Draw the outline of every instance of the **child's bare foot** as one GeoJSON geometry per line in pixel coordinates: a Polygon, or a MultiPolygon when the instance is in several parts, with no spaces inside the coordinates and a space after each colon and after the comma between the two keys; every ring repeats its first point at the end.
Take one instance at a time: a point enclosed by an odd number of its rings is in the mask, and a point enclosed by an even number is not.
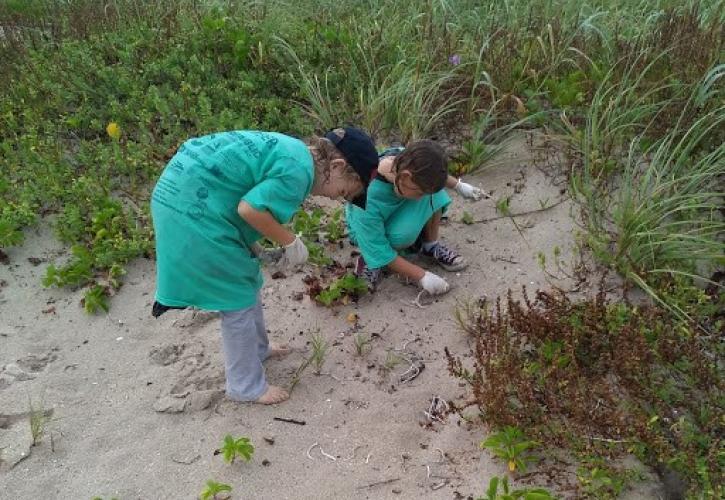
{"type": "Polygon", "coordinates": [[[256,403],[269,405],[273,404],[277,404],[289,399],[289,393],[281,387],[270,385],[265,393],[259,398],[255,401],[256,403]]]}
{"type": "Polygon", "coordinates": [[[268,351],[267,358],[279,359],[283,358],[288,355],[291,351],[287,345],[279,344],[274,342],[270,342],[268,351]]]}

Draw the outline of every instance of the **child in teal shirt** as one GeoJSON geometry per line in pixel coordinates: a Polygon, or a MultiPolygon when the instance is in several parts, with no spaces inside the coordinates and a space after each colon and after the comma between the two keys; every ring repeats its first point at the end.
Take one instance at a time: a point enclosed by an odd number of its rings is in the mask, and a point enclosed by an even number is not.
{"type": "Polygon", "coordinates": [[[221,311],[227,394],[231,399],[269,404],[281,402],[290,396],[281,387],[267,385],[262,364],[267,357],[285,354],[287,349],[268,343],[259,295],[263,280],[257,255],[257,241],[264,236],[284,247],[280,266],[290,268],[303,264],[307,259],[307,250],[302,240],[281,225],[289,221],[309,194],[353,200],[363,193],[378,162],[374,143],[363,131],[352,128],[330,130],[324,137],[313,137],[309,146],[299,140],[279,133],[241,130],[207,135],[186,141],[167,165],[153,191],[151,205],[156,242],[157,266],[157,288],[153,313],[157,316],[170,308],[194,307],[221,311]]]}
{"type": "Polygon", "coordinates": [[[441,147],[433,141],[417,141],[396,156],[386,156],[381,159],[377,172],[368,189],[365,209],[352,205],[347,205],[346,216],[351,238],[359,247],[361,253],[356,268],[356,274],[366,280],[370,290],[374,291],[382,276],[382,271],[385,267],[416,283],[432,295],[444,294],[449,290],[449,285],[443,278],[412,263],[400,255],[400,251],[412,248],[450,272],[464,269],[468,263],[457,252],[438,241],[439,226],[442,214],[452,201],[443,187],[453,188],[465,198],[480,199],[484,194],[482,190],[449,175],[446,155],[441,147]]]}

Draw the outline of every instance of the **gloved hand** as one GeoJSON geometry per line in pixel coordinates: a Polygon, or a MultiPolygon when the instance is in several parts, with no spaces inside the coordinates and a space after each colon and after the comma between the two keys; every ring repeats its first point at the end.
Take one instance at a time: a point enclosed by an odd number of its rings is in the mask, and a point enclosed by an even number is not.
{"type": "Polygon", "coordinates": [[[426,271],[424,277],[419,281],[419,285],[426,291],[431,295],[440,295],[444,294],[449,291],[449,285],[444,279],[433,273],[426,271]]]}
{"type": "Polygon", "coordinates": [[[280,261],[283,256],[284,252],[284,248],[266,248],[261,245],[258,242],[254,242],[250,248],[251,253],[257,258],[261,261],[266,264],[274,264],[280,261]]]}
{"type": "Polygon", "coordinates": [[[472,185],[462,181],[460,178],[454,188],[462,197],[469,199],[478,200],[485,196],[485,197],[490,198],[490,195],[481,189],[472,185]]]}
{"type": "Polygon", "coordinates": [[[296,236],[293,242],[283,247],[284,253],[278,264],[281,268],[292,269],[305,263],[308,258],[308,251],[304,243],[300,237],[296,236]]]}

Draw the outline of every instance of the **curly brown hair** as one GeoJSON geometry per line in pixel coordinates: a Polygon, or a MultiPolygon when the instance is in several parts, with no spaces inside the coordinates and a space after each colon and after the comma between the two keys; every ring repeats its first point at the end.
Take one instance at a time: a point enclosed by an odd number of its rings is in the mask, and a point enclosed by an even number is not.
{"type": "MultiPolygon", "coordinates": [[[[322,176],[323,179],[328,180],[330,176],[331,162],[337,159],[345,160],[347,166],[344,173],[345,177],[351,180],[360,180],[360,176],[355,171],[351,165],[347,161],[342,153],[335,146],[331,141],[324,137],[318,136],[312,136],[307,142],[313,157],[316,174],[322,176]]],[[[341,137],[345,135],[345,130],[341,128],[332,130],[335,134],[341,137]]]]}
{"type": "Polygon", "coordinates": [[[448,158],[442,147],[432,140],[420,140],[411,144],[399,155],[395,157],[393,169],[397,175],[405,171],[411,172],[411,179],[424,193],[431,194],[444,189],[448,174],[448,158]]]}

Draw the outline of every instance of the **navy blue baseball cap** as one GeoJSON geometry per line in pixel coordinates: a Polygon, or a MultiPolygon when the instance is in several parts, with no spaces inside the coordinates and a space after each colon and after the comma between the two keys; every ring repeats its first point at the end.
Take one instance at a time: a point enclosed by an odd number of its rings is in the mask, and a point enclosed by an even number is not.
{"type": "Polygon", "coordinates": [[[341,138],[334,130],[328,131],[324,136],[334,144],[361,179],[364,185],[364,192],[350,202],[364,209],[365,204],[367,189],[373,173],[378,168],[378,153],[375,147],[374,141],[362,130],[352,127],[343,127],[344,133],[341,138]]]}

